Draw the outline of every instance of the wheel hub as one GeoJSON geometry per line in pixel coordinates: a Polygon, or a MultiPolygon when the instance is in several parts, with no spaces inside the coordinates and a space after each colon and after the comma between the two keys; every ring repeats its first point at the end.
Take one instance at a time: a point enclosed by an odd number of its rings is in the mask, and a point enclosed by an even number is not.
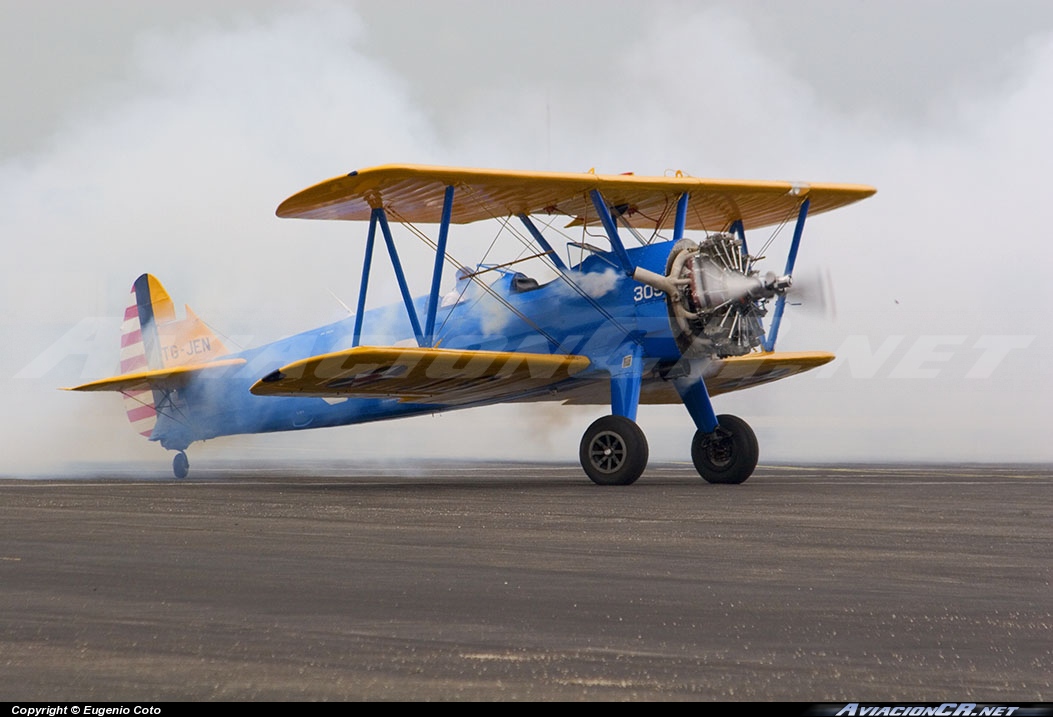
{"type": "Polygon", "coordinates": [[[608,431],[600,433],[593,439],[589,454],[592,465],[599,471],[606,473],[614,473],[620,468],[625,459],[626,449],[622,439],[618,434],[608,431]]]}
{"type": "Polygon", "coordinates": [[[724,466],[731,462],[733,455],[733,448],[734,442],[730,435],[726,435],[718,428],[716,432],[705,445],[706,454],[711,463],[717,466],[724,466]]]}

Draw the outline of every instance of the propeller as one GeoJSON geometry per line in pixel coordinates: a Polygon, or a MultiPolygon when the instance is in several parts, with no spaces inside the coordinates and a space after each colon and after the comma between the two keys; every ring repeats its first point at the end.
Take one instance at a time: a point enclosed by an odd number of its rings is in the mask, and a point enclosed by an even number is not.
{"type": "Polygon", "coordinates": [[[809,271],[802,275],[794,278],[793,283],[787,292],[787,302],[797,311],[830,320],[836,320],[837,313],[834,286],[829,269],[824,268],[809,271]]]}

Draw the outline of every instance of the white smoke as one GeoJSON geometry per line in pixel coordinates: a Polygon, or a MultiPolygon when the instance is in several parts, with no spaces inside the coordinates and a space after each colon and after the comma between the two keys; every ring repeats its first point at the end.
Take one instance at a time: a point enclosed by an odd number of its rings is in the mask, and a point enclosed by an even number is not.
{"type": "MultiPolygon", "coordinates": [[[[873,114],[873,108],[838,105],[777,55],[740,13],[687,6],[654,10],[604,59],[510,82],[480,82],[453,107],[425,104],[403,57],[413,44],[366,52],[372,34],[352,8],[321,4],[303,10],[267,10],[222,24],[185,22],[142,35],[121,79],[100,86],[45,143],[0,163],[0,229],[6,252],[0,294],[7,308],[0,365],[8,410],[3,425],[3,470],[51,470],[77,459],[166,461],[130,431],[117,396],[69,395],[54,389],[100,376],[100,350],[118,360],[105,323],[117,324],[132,280],[144,270],[158,275],[178,305],[184,302],[226,336],[253,345],[339,318],[345,313],[327,289],[347,300],[357,291],[365,232],[359,225],[277,220],[273,210],[282,198],[314,182],[364,166],[400,162],[657,174],[679,169],[693,175],[873,183],[880,193],[860,205],[809,220],[797,266],[823,265],[837,281],[838,321],[827,325],[787,311],[779,348],[792,350],[876,347],[903,335],[885,363],[865,376],[863,355],[841,360],[825,378],[813,374],[717,400],[717,410],[740,413],[758,427],[763,459],[1050,459],[1044,428],[1051,423],[1049,343],[1040,328],[1051,293],[1043,277],[1051,252],[1044,238],[1044,175],[1053,157],[1045,123],[1053,74],[1053,40],[1034,37],[1010,79],[968,95],[940,94],[928,123],[911,127],[873,114]],[[1013,348],[985,378],[967,378],[999,340],[1013,348]]],[[[311,433],[225,439],[193,447],[196,456],[315,454],[376,457],[396,456],[411,442],[417,454],[574,459],[578,437],[597,409],[572,409],[579,427],[545,438],[518,406],[311,433]]],[[[641,408],[654,459],[685,459],[692,429],[681,406],[641,408]]],[[[371,306],[400,300],[389,270],[378,257],[371,280],[371,306]]],[[[413,286],[426,286],[432,256],[416,247],[402,252],[413,286]]],[[[488,236],[450,244],[468,266],[480,257],[488,236]]],[[[780,272],[788,231],[773,243],[766,268],[780,272]]],[[[449,64],[451,88],[476,81],[469,67],[449,64]]],[[[500,54],[475,60],[498,66],[500,54]]]]}
{"type": "Polygon", "coordinates": [[[569,272],[570,279],[587,295],[594,299],[602,298],[614,290],[623,276],[612,268],[599,273],[591,273],[585,274],[573,272],[569,272]]]}

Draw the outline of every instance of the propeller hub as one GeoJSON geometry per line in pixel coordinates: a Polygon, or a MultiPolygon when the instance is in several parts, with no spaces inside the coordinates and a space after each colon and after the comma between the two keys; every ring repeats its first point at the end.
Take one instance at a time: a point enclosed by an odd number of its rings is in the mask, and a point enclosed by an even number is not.
{"type": "Polygon", "coordinates": [[[767,272],[765,279],[765,287],[775,294],[780,294],[785,292],[791,287],[793,282],[791,275],[776,276],[773,272],[767,272]]]}

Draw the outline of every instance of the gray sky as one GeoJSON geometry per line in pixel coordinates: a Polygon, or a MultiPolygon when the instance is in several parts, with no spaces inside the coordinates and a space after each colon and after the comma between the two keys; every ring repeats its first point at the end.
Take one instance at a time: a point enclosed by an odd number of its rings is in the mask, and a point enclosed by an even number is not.
{"type": "MultiPolygon", "coordinates": [[[[540,0],[515,5],[474,0],[366,0],[339,4],[355,8],[363,24],[357,45],[397,73],[415,103],[444,129],[454,126],[462,104],[497,88],[522,85],[552,89],[596,84],[617,91],[617,78],[608,75],[613,59],[658,21],[670,25],[699,11],[725,14],[748,25],[756,43],[742,50],[768,54],[836,111],[909,126],[945,122],[946,100],[958,94],[979,94],[1007,87],[1027,65],[1027,49],[1043,42],[1053,28],[1053,6],[1043,0],[1009,0],[1005,2],[814,0],[790,3],[774,0],[730,1],[540,0]]],[[[249,0],[158,2],[68,2],[64,0],[3,0],[0,30],[0,90],[7,101],[0,128],[0,151],[7,156],[31,150],[75,118],[77,111],[101,98],[135,91],[134,51],[145,36],[168,33],[186,35],[198,30],[239,28],[306,5],[302,3],[249,0]]],[[[705,77],[690,77],[683,91],[704,91],[705,77]]],[[[703,45],[714,39],[701,35],[691,41],[703,45]]]]}
{"type": "MultiPolygon", "coordinates": [[[[1049,301],[1044,182],[1053,153],[1048,131],[1053,81],[1053,5],[1046,2],[538,2],[523,3],[386,1],[352,3],[206,2],[1,2],[0,229],[7,252],[1,290],[7,311],[0,362],[10,409],[4,437],[9,464],[30,467],[78,458],[151,460],[168,470],[160,449],[136,442],[114,397],[60,394],[53,388],[104,375],[117,360],[101,351],[50,362],[39,357],[87,317],[117,317],[132,279],[144,270],[157,274],[173,295],[222,330],[254,344],[340,317],[330,293],[354,297],[362,245],[352,227],[274,219],[277,202],[308,184],[359,167],[394,162],[655,174],[678,168],[694,175],[871,183],[880,189],[875,199],[809,222],[798,267],[829,270],[837,288],[837,317],[826,321],[789,313],[779,348],[835,350],[843,358],[829,371],[718,399],[718,410],[738,413],[755,424],[765,460],[883,459],[1050,460],[1050,342],[1044,330],[1049,301]]],[[[495,408],[425,419],[268,438],[225,439],[194,448],[200,456],[376,453],[378,443],[407,441],[438,454],[465,432],[488,434],[489,457],[542,455],[573,461],[581,432],[600,410],[495,408]]],[[[682,407],[643,408],[640,419],[657,458],[686,460],[692,428],[682,407]]],[[[103,348],[102,334],[82,339],[103,348]]]]}

